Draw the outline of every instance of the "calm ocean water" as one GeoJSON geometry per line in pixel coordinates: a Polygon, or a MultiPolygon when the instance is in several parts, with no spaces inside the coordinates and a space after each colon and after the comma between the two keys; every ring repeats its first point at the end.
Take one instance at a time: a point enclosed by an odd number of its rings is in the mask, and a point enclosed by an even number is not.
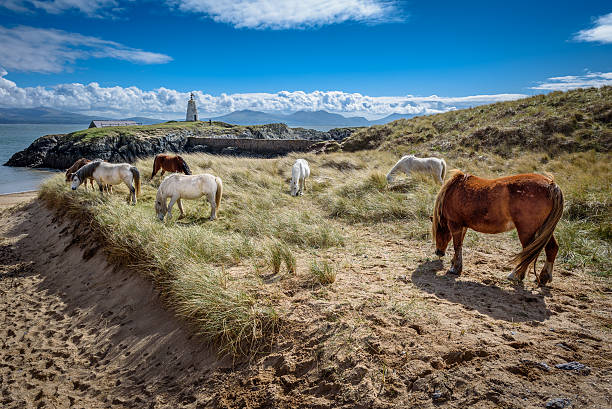
{"type": "MultiPolygon", "coordinates": [[[[44,135],[51,134],[69,133],[78,130],[87,128],[88,124],[0,124],[0,165],[4,164],[15,152],[25,149],[32,142],[39,137],[44,135]]],[[[26,168],[16,168],[4,166],[0,166],[0,194],[19,192],[37,189],[42,181],[55,173],[54,171],[46,170],[37,170],[26,168]]]]}

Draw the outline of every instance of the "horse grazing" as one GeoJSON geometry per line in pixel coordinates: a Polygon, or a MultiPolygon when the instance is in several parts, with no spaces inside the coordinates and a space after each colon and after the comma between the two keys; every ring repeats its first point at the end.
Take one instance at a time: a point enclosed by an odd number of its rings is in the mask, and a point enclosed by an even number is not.
{"type": "Polygon", "coordinates": [[[125,183],[130,192],[127,199],[129,203],[130,199],[135,206],[136,202],[136,196],[140,194],[141,185],[140,174],[137,168],[127,163],[116,164],[100,161],[93,161],[83,166],[73,175],[72,184],[72,189],[76,190],[83,181],[89,178],[95,179],[98,185],[101,195],[105,184],[111,186],[116,184],[125,183]]]}
{"type": "Polygon", "coordinates": [[[432,233],[437,256],[444,256],[448,243],[453,239],[454,255],[449,273],[460,274],[462,270],[462,243],[468,227],[478,232],[494,234],[509,231],[516,228],[523,250],[511,259],[516,265],[508,279],[523,281],[527,269],[531,263],[535,263],[541,251],[545,248],[546,261],[540,275],[535,277],[540,286],[552,281],[553,266],[558,250],[558,245],[553,233],[563,211],[563,195],[561,190],[552,178],[536,174],[524,174],[493,179],[489,180],[457,171],[442,187],[436,199],[432,219],[432,233]]]}
{"type": "Polygon", "coordinates": [[[223,191],[223,187],[222,180],[218,177],[209,174],[187,175],[174,174],[165,178],[160,185],[157,192],[155,206],[155,210],[158,217],[162,222],[167,213],[169,219],[172,218],[172,208],[176,202],[181,213],[179,220],[185,216],[182,206],[181,199],[196,199],[205,195],[211,206],[211,211],[210,220],[215,220],[220,203],[223,191]],[[169,204],[166,203],[168,198],[171,199],[169,204]]]}
{"type": "Polygon", "coordinates": [[[386,175],[386,179],[390,184],[393,180],[393,176],[397,171],[402,171],[408,175],[415,171],[430,174],[437,181],[442,184],[446,175],[446,162],[442,159],[433,157],[427,158],[419,158],[412,155],[406,155],[401,158],[386,175]]]}
{"type": "Polygon", "coordinates": [[[190,175],[192,174],[185,160],[181,156],[177,155],[161,154],[157,154],[154,160],[153,169],[151,179],[155,176],[160,169],[162,170],[161,174],[162,178],[166,171],[171,172],[182,172],[186,175],[190,175]]]}
{"type": "MultiPolygon", "coordinates": [[[[66,170],[65,177],[65,181],[67,182],[71,182],[74,174],[78,169],[87,164],[91,162],[91,161],[85,158],[80,158],[69,168],[66,170]]],[[[94,187],[94,179],[89,177],[89,181],[93,190],[94,187]]],[[[87,183],[85,183],[85,188],[87,191],[87,183]]]]}
{"type": "Polygon", "coordinates": [[[292,168],[292,178],[290,183],[290,187],[291,195],[294,196],[303,195],[305,188],[305,181],[310,175],[310,171],[308,163],[305,159],[297,159],[292,168]]]}

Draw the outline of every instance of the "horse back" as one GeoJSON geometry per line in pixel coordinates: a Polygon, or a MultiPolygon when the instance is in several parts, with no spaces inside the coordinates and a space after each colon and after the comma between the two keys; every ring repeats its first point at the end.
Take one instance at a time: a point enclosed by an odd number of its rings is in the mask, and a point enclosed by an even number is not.
{"type": "Polygon", "coordinates": [[[552,181],[544,176],[535,174],[525,174],[492,179],[486,179],[473,176],[463,175],[459,183],[455,183],[446,194],[444,212],[448,220],[484,233],[497,233],[513,229],[517,224],[530,223],[542,224],[552,209],[552,200],[548,189],[552,181]]]}

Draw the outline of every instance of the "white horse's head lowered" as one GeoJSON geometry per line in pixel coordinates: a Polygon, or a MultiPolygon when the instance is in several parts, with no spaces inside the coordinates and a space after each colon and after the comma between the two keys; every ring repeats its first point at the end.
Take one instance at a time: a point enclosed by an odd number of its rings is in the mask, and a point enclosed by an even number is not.
{"type": "Polygon", "coordinates": [[[82,182],[77,174],[74,174],[71,185],[72,190],[76,190],[80,185],[82,182]]]}
{"type": "Polygon", "coordinates": [[[160,221],[163,221],[165,216],[167,212],[167,206],[166,197],[158,190],[155,203],[155,211],[160,221]]]}

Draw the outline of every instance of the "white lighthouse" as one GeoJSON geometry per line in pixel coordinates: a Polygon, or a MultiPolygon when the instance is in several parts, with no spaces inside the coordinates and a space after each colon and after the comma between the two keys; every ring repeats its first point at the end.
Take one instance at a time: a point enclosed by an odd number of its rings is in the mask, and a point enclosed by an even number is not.
{"type": "Polygon", "coordinates": [[[198,114],[196,104],[193,93],[191,93],[191,97],[188,103],[186,117],[186,121],[198,121],[198,114]]]}

